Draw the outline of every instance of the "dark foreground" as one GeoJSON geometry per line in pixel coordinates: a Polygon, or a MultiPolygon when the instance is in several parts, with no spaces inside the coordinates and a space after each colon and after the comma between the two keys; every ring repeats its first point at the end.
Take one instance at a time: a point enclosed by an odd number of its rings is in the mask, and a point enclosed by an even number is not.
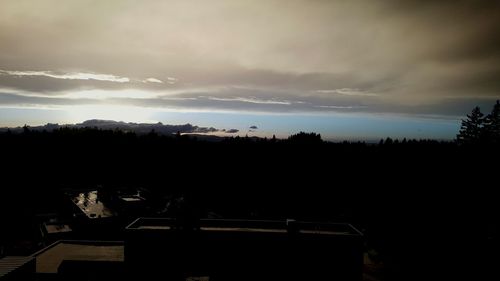
{"type": "Polygon", "coordinates": [[[30,254],[45,246],[37,233],[42,214],[59,213],[61,202],[66,202],[68,189],[78,191],[98,188],[104,195],[139,189],[148,194],[148,206],[137,213],[130,211],[111,223],[105,235],[80,227],[74,239],[121,240],[124,234],[116,229],[129,223],[137,216],[176,217],[191,224],[202,218],[326,221],[350,223],[363,232],[366,256],[365,277],[377,280],[454,280],[460,277],[472,280],[496,280],[494,271],[498,266],[500,206],[498,197],[499,149],[494,146],[458,146],[454,143],[427,141],[368,145],[360,143],[335,144],[321,142],[312,135],[286,141],[243,138],[214,142],[197,141],[186,136],[166,137],[151,134],[139,137],[132,133],[89,130],[61,130],[53,133],[27,132],[23,134],[1,134],[0,145],[2,149],[1,214],[1,243],[4,254],[30,254]]]}

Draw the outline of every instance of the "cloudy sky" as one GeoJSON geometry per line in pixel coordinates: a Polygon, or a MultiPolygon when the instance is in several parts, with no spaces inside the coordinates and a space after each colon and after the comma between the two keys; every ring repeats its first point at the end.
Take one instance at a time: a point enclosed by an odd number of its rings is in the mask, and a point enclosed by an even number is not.
{"type": "Polygon", "coordinates": [[[418,0],[213,0],[154,1],[150,0],[0,0],[0,126],[35,125],[51,122],[72,123],[94,118],[139,122],[187,123],[220,128],[235,128],[246,134],[253,125],[260,128],[251,133],[285,135],[302,130],[319,132],[330,138],[376,138],[386,136],[454,138],[461,117],[478,104],[486,113],[500,96],[500,1],[492,0],[418,0]]]}

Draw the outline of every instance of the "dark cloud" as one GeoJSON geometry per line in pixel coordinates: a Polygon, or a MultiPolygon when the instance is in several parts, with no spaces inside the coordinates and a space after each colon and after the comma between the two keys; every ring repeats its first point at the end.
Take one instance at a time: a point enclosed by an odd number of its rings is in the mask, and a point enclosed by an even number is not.
{"type": "Polygon", "coordinates": [[[177,81],[173,84],[168,83],[168,77],[164,79],[166,83],[144,83],[142,78],[130,78],[130,82],[124,83],[118,83],[110,81],[57,79],[43,76],[23,76],[11,75],[0,72],[0,86],[4,87],[47,94],[48,95],[75,90],[101,89],[106,90],[139,89],[154,91],[190,91],[198,88],[217,87],[239,92],[243,94],[254,95],[260,92],[278,91],[290,93],[290,91],[309,91],[320,89],[354,88],[358,87],[367,88],[374,85],[376,81],[356,81],[351,75],[320,73],[307,73],[299,74],[288,72],[281,72],[262,69],[248,69],[241,67],[231,67],[225,71],[208,75],[204,72],[194,70],[183,77],[190,82],[186,84],[181,81],[177,81]]]}
{"type": "Polygon", "coordinates": [[[224,132],[230,134],[238,133],[240,131],[237,129],[229,129],[224,132]]]}
{"type": "Polygon", "coordinates": [[[254,125],[249,127],[249,128],[253,130],[259,129],[258,128],[258,127],[254,125]]]}
{"type": "Polygon", "coordinates": [[[500,98],[500,1],[449,0],[321,1],[298,0],[254,1],[239,1],[221,0],[208,4],[202,1],[145,1],[139,6],[129,0],[98,2],[89,5],[79,1],[65,1],[53,9],[52,0],[42,0],[31,3],[28,10],[23,0],[5,0],[0,13],[0,67],[8,71],[48,71],[52,73],[102,73],[131,79],[126,84],[110,81],[61,79],[47,76],[21,76],[0,72],[0,102],[3,106],[100,104],[127,105],[137,107],[268,112],[318,112],[395,113],[453,115],[466,108],[500,98]],[[100,98],[80,92],[86,90],[129,91],[130,96],[107,94],[100,98]],[[164,83],[143,83],[148,78],[158,79],[164,83]],[[341,89],[350,89],[350,94],[341,94],[341,89]]]}

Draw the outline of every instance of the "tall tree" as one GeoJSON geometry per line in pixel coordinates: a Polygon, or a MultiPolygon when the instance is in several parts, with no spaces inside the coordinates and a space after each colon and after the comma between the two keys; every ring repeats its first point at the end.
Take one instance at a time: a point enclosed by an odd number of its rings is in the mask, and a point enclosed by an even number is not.
{"type": "Polygon", "coordinates": [[[493,108],[491,113],[485,118],[485,122],[484,126],[485,136],[488,142],[496,143],[500,143],[500,100],[497,100],[496,103],[493,108]]]}
{"type": "Polygon", "coordinates": [[[480,108],[476,106],[471,113],[467,115],[467,118],[462,120],[461,128],[457,137],[457,141],[461,144],[471,144],[478,143],[482,140],[483,134],[483,128],[485,119],[483,113],[481,113],[480,108]]]}

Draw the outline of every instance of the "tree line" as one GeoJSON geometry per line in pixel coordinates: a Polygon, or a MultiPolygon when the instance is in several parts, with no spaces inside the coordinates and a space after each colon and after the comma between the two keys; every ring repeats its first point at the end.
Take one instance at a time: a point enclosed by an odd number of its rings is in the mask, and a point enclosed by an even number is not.
{"type": "Polygon", "coordinates": [[[500,144],[500,101],[497,100],[490,114],[486,115],[482,113],[480,107],[476,106],[466,118],[462,120],[461,128],[457,136],[457,142],[462,145],[485,144],[500,144]]]}

